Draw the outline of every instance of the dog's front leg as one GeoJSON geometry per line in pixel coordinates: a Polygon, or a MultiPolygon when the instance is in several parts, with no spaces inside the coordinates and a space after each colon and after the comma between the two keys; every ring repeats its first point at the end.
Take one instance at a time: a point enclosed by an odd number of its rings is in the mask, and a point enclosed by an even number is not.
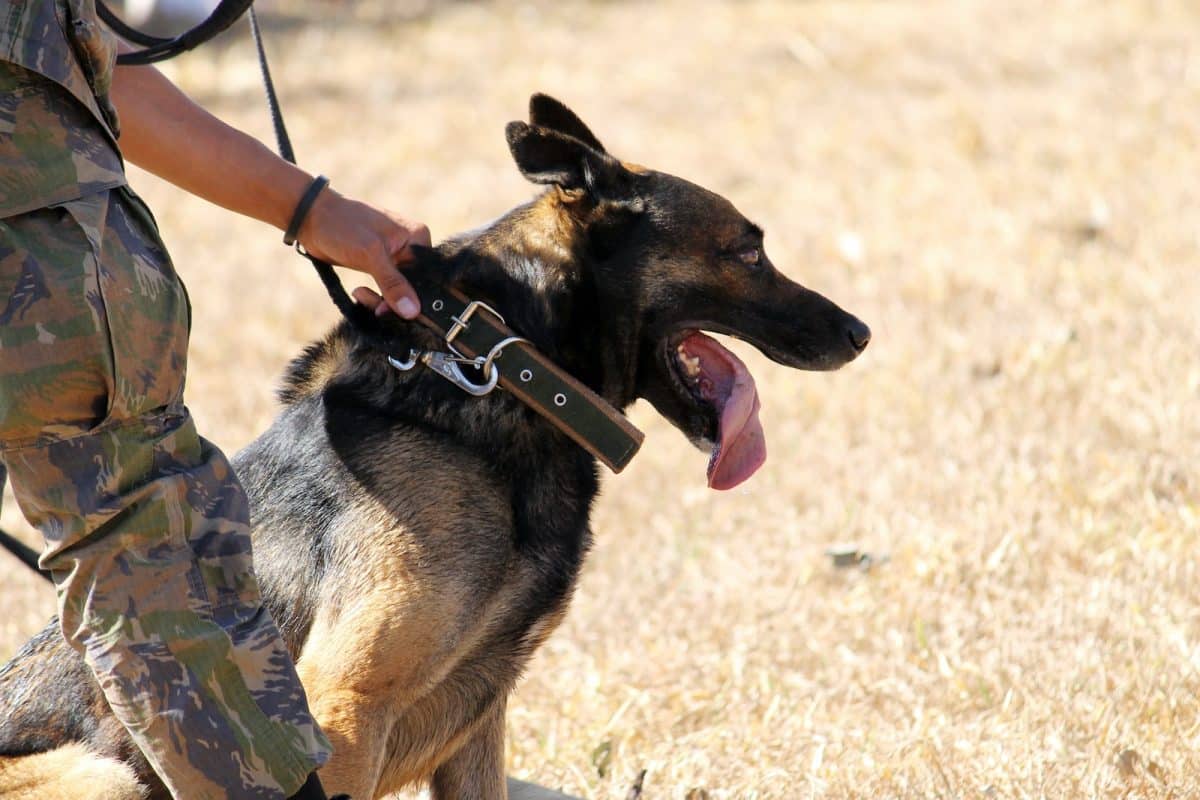
{"type": "Polygon", "coordinates": [[[434,800],[506,800],[507,794],[503,760],[506,699],[500,698],[478,725],[471,737],[447,760],[434,771],[431,788],[434,800]]]}
{"type": "Polygon", "coordinates": [[[329,689],[313,693],[310,705],[321,726],[334,748],[333,754],[329,761],[318,773],[328,794],[347,794],[355,800],[369,800],[375,796],[381,772],[389,719],[385,709],[372,700],[352,691],[329,689]]]}

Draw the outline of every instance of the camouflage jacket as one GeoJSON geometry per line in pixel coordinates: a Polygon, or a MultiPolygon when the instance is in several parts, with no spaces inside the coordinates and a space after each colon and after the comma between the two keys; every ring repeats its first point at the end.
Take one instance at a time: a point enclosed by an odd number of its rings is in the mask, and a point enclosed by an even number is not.
{"type": "Polygon", "coordinates": [[[116,142],[119,131],[117,115],[108,97],[117,48],[115,36],[103,26],[96,14],[94,0],[5,0],[0,5],[0,218],[71,200],[125,183],[123,164],[116,142]]]}

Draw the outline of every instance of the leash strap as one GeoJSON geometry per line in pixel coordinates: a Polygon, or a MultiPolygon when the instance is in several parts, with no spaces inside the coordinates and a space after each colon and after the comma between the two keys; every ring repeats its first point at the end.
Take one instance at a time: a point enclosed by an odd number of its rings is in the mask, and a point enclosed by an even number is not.
{"type": "Polygon", "coordinates": [[[111,29],[124,39],[142,46],[143,50],[119,55],[117,61],[124,65],[144,65],[166,60],[193,49],[223,32],[235,23],[251,6],[253,0],[222,0],[208,18],[195,27],[173,38],[156,37],[137,30],[126,24],[102,2],[98,0],[96,4],[98,15],[111,29]]]}
{"type": "MultiPolygon", "coordinates": [[[[41,570],[38,564],[38,554],[15,537],[0,529],[0,544],[32,570],[36,571],[46,579],[51,580],[50,573],[41,570]]],[[[0,489],[2,489],[2,482],[0,482],[0,489]]]]}
{"type": "Polygon", "coordinates": [[[499,375],[499,384],[600,460],[615,473],[621,472],[640,448],[644,435],[629,420],[593,391],[564,371],[506,326],[501,318],[485,304],[472,301],[459,291],[412,275],[410,279],[422,300],[421,322],[445,338],[447,344],[456,354],[492,362],[499,375]]]}
{"type": "Polygon", "coordinates": [[[252,36],[256,49],[265,92],[280,156],[295,165],[297,161],[283,118],[276,90],[269,69],[261,30],[255,10],[252,6],[248,10],[252,36]]]}
{"type": "MultiPolygon", "coordinates": [[[[372,347],[385,353],[390,352],[391,342],[382,333],[378,322],[373,313],[349,297],[331,265],[309,254],[296,244],[296,251],[311,262],[334,305],[356,330],[372,347]]],[[[281,157],[295,165],[297,160],[283,117],[277,94],[269,69],[261,30],[254,7],[250,5],[249,12],[250,26],[257,53],[261,75],[278,148],[281,157]]]]}

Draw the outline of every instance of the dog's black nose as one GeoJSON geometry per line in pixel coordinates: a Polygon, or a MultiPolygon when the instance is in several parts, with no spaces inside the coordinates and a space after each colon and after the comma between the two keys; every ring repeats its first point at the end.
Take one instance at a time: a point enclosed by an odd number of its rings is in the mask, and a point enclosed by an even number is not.
{"type": "Polygon", "coordinates": [[[847,325],[847,332],[849,340],[857,352],[862,352],[870,342],[871,336],[871,332],[869,327],[859,319],[852,317],[847,325]]]}

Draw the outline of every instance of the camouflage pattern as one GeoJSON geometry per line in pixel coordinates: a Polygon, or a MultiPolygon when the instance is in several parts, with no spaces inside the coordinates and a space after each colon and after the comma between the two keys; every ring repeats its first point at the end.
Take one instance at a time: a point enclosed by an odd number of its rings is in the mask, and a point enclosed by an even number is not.
{"type": "Polygon", "coordinates": [[[97,20],[93,0],[7,0],[0,9],[0,157],[0,217],[40,208],[126,183],[116,141],[119,119],[108,98],[116,55],[116,39],[97,20]],[[29,72],[41,77],[31,80],[29,72]]]}
{"type": "Polygon", "coordinates": [[[62,630],[95,672],[112,707],[176,796],[187,797],[287,797],[327,755],[329,747],[307,711],[305,695],[273,621],[262,608],[253,569],[245,495],[223,454],[197,434],[181,398],[187,338],[187,299],[143,206],[124,188],[0,221],[0,435],[5,463],[22,511],[47,539],[41,561],[59,585],[62,630]]]}
{"type": "Polygon", "coordinates": [[[121,159],[115,147],[102,131],[102,126],[58,84],[13,64],[0,61],[0,218],[76,199],[126,182],[121,159]]]}
{"type": "MultiPolygon", "coordinates": [[[[4,107],[2,124],[37,144],[22,151],[40,164],[92,178],[75,186],[75,198],[0,218],[0,453],[22,510],[47,541],[40,563],[55,576],[63,635],[85,656],[110,704],[174,795],[189,798],[276,798],[290,796],[327,757],[331,748],[308,711],[305,695],[277,628],[263,607],[252,565],[246,497],[223,453],[198,435],[182,399],[190,311],[187,298],[145,205],[121,183],[111,188],[91,156],[107,141],[98,120],[59,83],[6,63],[1,71],[18,100],[4,107]]],[[[20,153],[0,137],[0,170],[20,153]]],[[[33,189],[67,185],[61,175],[33,189]]],[[[37,169],[18,163],[27,179],[37,169]]]]}
{"type": "Polygon", "coordinates": [[[95,0],[5,0],[4,7],[0,9],[0,59],[43,75],[62,86],[100,122],[114,141],[119,133],[118,117],[108,97],[117,53],[117,38],[100,22],[95,9],[95,0]]]}

